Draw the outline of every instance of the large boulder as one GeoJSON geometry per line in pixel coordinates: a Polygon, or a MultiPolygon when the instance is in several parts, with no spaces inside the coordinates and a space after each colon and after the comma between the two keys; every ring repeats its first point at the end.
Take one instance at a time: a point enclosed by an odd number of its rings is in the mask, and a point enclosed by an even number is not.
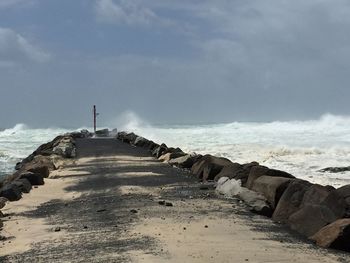
{"type": "Polygon", "coordinates": [[[311,240],[315,241],[317,245],[326,248],[331,248],[343,250],[350,251],[350,219],[340,219],[320,229],[317,233],[310,237],[311,240]]]}
{"type": "Polygon", "coordinates": [[[223,177],[227,177],[231,179],[240,180],[243,186],[246,184],[251,168],[254,166],[260,165],[256,162],[252,162],[245,164],[233,163],[223,167],[223,169],[215,176],[214,180],[217,181],[221,178],[223,177]]]}
{"type": "Polygon", "coordinates": [[[301,206],[310,205],[318,205],[322,203],[327,197],[331,192],[335,190],[335,188],[331,186],[324,186],[317,184],[313,184],[306,191],[302,201],[301,206]]]}
{"type": "Polygon", "coordinates": [[[292,179],[283,177],[265,176],[261,176],[254,181],[251,189],[264,195],[267,199],[273,210],[276,207],[282,195],[288,186],[292,179]]]}
{"type": "Polygon", "coordinates": [[[321,204],[322,205],[306,205],[304,206],[296,212],[291,215],[288,219],[288,224],[292,229],[305,236],[305,237],[309,237],[313,235],[325,226],[339,219],[339,215],[336,215],[331,208],[321,204]]]}
{"type": "Polygon", "coordinates": [[[100,130],[97,130],[95,133],[96,136],[99,137],[108,137],[110,133],[108,129],[104,129],[100,130]]]}
{"type": "Polygon", "coordinates": [[[143,147],[149,143],[149,140],[148,140],[143,137],[137,136],[133,144],[138,147],[143,147]]]}
{"type": "Polygon", "coordinates": [[[22,179],[27,179],[31,184],[32,185],[44,185],[44,178],[41,174],[37,174],[32,172],[25,172],[27,173],[22,173],[19,178],[22,179]]]}
{"type": "Polygon", "coordinates": [[[75,145],[74,140],[71,136],[66,136],[60,140],[58,144],[53,147],[53,153],[54,153],[61,156],[65,158],[75,158],[76,156],[76,149],[75,145]]]}
{"type": "Polygon", "coordinates": [[[0,189],[0,197],[4,197],[10,201],[16,201],[22,198],[22,193],[20,189],[17,185],[10,183],[11,184],[7,184],[0,189]]]}
{"type": "Polygon", "coordinates": [[[152,155],[156,157],[157,158],[158,158],[165,153],[168,148],[164,143],[162,144],[161,145],[154,148],[152,152],[152,155]]]}
{"type": "Polygon", "coordinates": [[[255,180],[264,175],[269,176],[278,177],[282,177],[294,179],[295,177],[292,175],[284,171],[273,169],[271,169],[267,167],[259,165],[255,166],[253,166],[250,171],[247,181],[246,186],[249,189],[251,189],[255,180]]]}
{"type": "Polygon", "coordinates": [[[345,204],[345,209],[343,217],[350,217],[350,185],[345,185],[333,191],[325,198],[325,202],[330,203],[335,202],[339,202],[343,203],[344,200],[345,204]]]}
{"type": "Polygon", "coordinates": [[[350,166],[346,166],[348,167],[329,167],[319,170],[319,172],[323,172],[336,173],[340,173],[350,171],[350,166]]]}
{"type": "Polygon", "coordinates": [[[272,213],[272,210],[268,203],[266,198],[261,194],[251,190],[244,188],[242,188],[240,192],[237,194],[238,198],[245,202],[250,208],[252,212],[262,215],[270,217],[272,213]]]}
{"type": "Polygon", "coordinates": [[[274,211],[272,218],[275,221],[283,223],[286,223],[290,215],[291,215],[299,210],[302,203],[305,192],[313,185],[309,181],[294,179],[296,180],[291,181],[286,189],[282,195],[274,211]]]}
{"type": "Polygon", "coordinates": [[[181,168],[185,168],[187,169],[191,168],[195,161],[196,162],[199,158],[203,157],[200,155],[196,155],[186,154],[186,155],[176,158],[169,160],[168,164],[173,165],[181,168]]]}
{"type": "Polygon", "coordinates": [[[180,152],[169,152],[165,154],[164,154],[157,159],[164,162],[168,162],[172,159],[173,159],[184,156],[185,155],[187,154],[180,152]]]}
{"type": "Polygon", "coordinates": [[[12,182],[14,184],[17,186],[18,186],[22,193],[29,193],[31,191],[32,187],[32,186],[28,179],[22,178],[23,179],[18,179],[12,182]]]}
{"type": "Polygon", "coordinates": [[[204,180],[202,181],[212,180],[214,179],[216,175],[220,173],[223,168],[224,167],[233,163],[228,159],[221,157],[217,157],[210,155],[206,155],[201,158],[195,163],[193,165],[191,169],[191,173],[199,179],[204,180]]]}

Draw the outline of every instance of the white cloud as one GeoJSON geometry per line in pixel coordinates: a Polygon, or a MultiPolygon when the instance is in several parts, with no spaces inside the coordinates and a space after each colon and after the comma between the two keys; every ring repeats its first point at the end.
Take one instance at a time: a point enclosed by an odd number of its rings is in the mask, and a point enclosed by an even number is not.
{"type": "Polygon", "coordinates": [[[96,9],[97,17],[98,21],[108,23],[116,24],[139,25],[146,26],[151,24],[160,19],[158,17],[151,9],[139,5],[136,1],[131,0],[125,1],[124,0],[116,2],[112,0],[98,0],[96,4],[96,9]]]}
{"type": "Polygon", "coordinates": [[[5,28],[0,28],[0,60],[3,64],[15,62],[32,61],[41,63],[49,60],[51,56],[47,53],[31,44],[26,38],[11,29],[5,28]]]}

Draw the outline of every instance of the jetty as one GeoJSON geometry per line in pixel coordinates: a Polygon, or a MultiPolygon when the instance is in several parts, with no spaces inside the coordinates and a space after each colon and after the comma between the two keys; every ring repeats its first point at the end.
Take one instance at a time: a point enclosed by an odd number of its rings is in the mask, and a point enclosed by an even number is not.
{"type": "MultiPolygon", "coordinates": [[[[214,185],[210,180],[200,180],[188,169],[168,163],[170,159],[182,158],[182,165],[188,164],[189,158],[174,150],[165,157],[163,153],[153,154],[156,147],[147,144],[147,140],[133,138],[131,143],[127,134],[119,134],[119,138],[92,138],[88,136],[73,136],[73,142],[61,137],[54,142],[39,149],[44,156],[48,156],[48,151],[55,152],[54,166],[44,177],[44,184],[33,185],[33,189],[27,193],[22,194],[18,201],[8,202],[2,210],[3,229],[1,233],[0,250],[0,262],[196,262],[347,262],[350,257],[348,253],[319,247],[285,225],[274,222],[262,213],[254,213],[248,205],[238,198],[226,198],[216,193],[214,185]]],[[[26,165],[33,165],[34,155],[21,164],[17,168],[21,171],[11,178],[19,177],[26,165]]],[[[32,176],[40,171],[42,160],[35,165],[25,169],[32,176]]],[[[156,149],[161,150],[161,144],[156,149]]],[[[27,179],[34,179],[27,175],[27,179]]]]}

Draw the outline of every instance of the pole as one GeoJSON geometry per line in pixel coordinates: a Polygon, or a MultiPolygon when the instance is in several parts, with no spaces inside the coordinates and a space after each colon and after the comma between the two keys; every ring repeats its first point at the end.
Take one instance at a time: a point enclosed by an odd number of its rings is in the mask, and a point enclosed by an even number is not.
{"type": "Polygon", "coordinates": [[[93,115],[94,129],[94,133],[96,133],[96,114],[97,116],[96,111],[96,105],[94,105],[93,108],[93,115]]]}

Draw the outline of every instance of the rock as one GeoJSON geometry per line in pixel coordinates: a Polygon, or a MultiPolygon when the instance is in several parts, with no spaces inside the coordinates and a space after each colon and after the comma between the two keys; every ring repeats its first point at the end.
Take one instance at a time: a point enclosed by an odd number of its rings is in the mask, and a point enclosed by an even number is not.
{"type": "Polygon", "coordinates": [[[290,216],[287,223],[294,230],[306,237],[309,237],[313,235],[325,226],[337,220],[338,218],[332,211],[329,207],[322,205],[306,205],[290,216]]]}
{"type": "Polygon", "coordinates": [[[150,142],[146,139],[142,137],[138,136],[137,136],[133,144],[138,147],[143,147],[149,143],[150,142]]]}
{"type": "Polygon", "coordinates": [[[0,209],[4,208],[6,204],[9,200],[8,199],[4,197],[0,197],[0,209]]]}
{"type": "Polygon", "coordinates": [[[16,201],[21,199],[22,195],[22,193],[20,189],[17,185],[11,183],[4,186],[0,189],[0,197],[4,197],[10,201],[16,201]]]}
{"type": "Polygon", "coordinates": [[[117,138],[117,139],[121,140],[123,142],[133,144],[138,136],[137,135],[133,133],[119,132],[118,131],[117,138]]]}
{"type": "Polygon", "coordinates": [[[64,137],[53,149],[53,153],[54,153],[63,157],[64,158],[75,158],[76,156],[76,149],[75,144],[73,138],[69,137],[64,137]]]}
{"type": "Polygon", "coordinates": [[[325,172],[334,173],[338,173],[350,171],[350,166],[346,166],[348,167],[329,167],[319,170],[319,172],[325,172]]]}
{"type": "Polygon", "coordinates": [[[61,228],[59,227],[55,227],[54,232],[60,232],[61,230],[61,228]]]}
{"type": "Polygon", "coordinates": [[[180,153],[185,155],[185,154],[181,149],[177,147],[178,148],[169,147],[171,148],[167,148],[166,151],[162,154],[171,153],[180,153]]]}
{"type": "Polygon", "coordinates": [[[191,173],[199,179],[202,179],[203,181],[212,180],[214,179],[216,175],[220,173],[223,168],[224,167],[233,163],[229,160],[225,158],[221,157],[217,157],[210,155],[205,155],[196,162],[193,165],[191,169],[191,173]]]}
{"type": "Polygon", "coordinates": [[[173,205],[171,202],[167,202],[166,201],[165,206],[170,207],[174,206],[173,205]]]}
{"type": "Polygon", "coordinates": [[[350,185],[345,185],[333,191],[325,198],[325,202],[329,203],[334,202],[340,202],[337,200],[341,199],[344,200],[345,204],[345,211],[343,217],[350,217],[350,185]]]}
{"type": "Polygon", "coordinates": [[[324,186],[316,184],[313,184],[308,188],[303,197],[303,199],[301,205],[301,206],[310,205],[318,205],[322,203],[327,197],[331,192],[335,190],[335,188],[331,186],[324,186]]]}
{"type": "Polygon", "coordinates": [[[167,146],[165,144],[161,144],[161,145],[153,149],[155,150],[152,151],[152,155],[156,157],[157,158],[158,158],[167,150],[167,146]]]}
{"type": "Polygon", "coordinates": [[[139,212],[135,209],[131,209],[130,212],[136,214],[134,213],[138,213],[139,212]]]}
{"type": "Polygon", "coordinates": [[[350,251],[350,219],[340,219],[320,229],[317,233],[310,237],[311,240],[315,241],[317,245],[326,248],[331,248],[343,250],[350,251]]]}
{"type": "Polygon", "coordinates": [[[193,155],[187,154],[185,155],[177,158],[171,159],[167,162],[171,165],[174,165],[181,168],[186,168],[188,169],[192,167],[193,163],[197,161],[197,160],[203,156],[199,155],[193,155]]]}
{"type": "Polygon", "coordinates": [[[268,203],[266,198],[261,194],[251,190],[242,187],[242,191],[238,193],[238,198],[245,202],[251,209],[252,212],[262,215],[270,217],[272,214],[272,210],[268,203]]]}
{"type": "Polygon", "coordinates": [[[262,194],[266,197],[272,209],[275,209],[282,195],[288,186],[292,179],[288,178],[281,177],[265,176],[261,176],[254,181],[251,189],[262,194]]]}
{"type": "Polygon", "coordinates": [[[255,166],[260,165],[256,162],[251,162],[253,163],[248,163],[242,165],[238,163],[233,163],[223,167],[223,168],[220,173],[215,176],[214,180],[217,181],[221,178],[223,177],[227,177],[231,179],[240,180],[243,186],[244,185],[245,185],[247,181],[250,171],[253,166],[255,166]]]}
{"type": "Polygon", "coordinates": [[[163,200],[157,202],[159,203],[157,204],[161,205],[165,205],[165,201],[163,200]]]}
{"type": "Polygon", "coordinates": [[[29,179],[21,178],[23,179],[18,179],[12,182],[14,184],[17,186],[18,186],[22,193],[29,193],[31,191],[32,187],[31,183],[27,180],[29,179]]]}
{"type": "Polygon", "coordinates": [[[107,129],[103,129],[101,130],[97,130],[95,133],[96,136],[99,137],[108,137],[109,135],[109,130],[107,129]]]}
{"type": "Polygon", "coordinates": [[[164,162],[168,162],[172,159],[173,159],[184,156],[186,154],[179,152],[169,152],[167,153],[162,155],[157,159],[164,162]]]}
{"type": "Polygon", "coordinates": [[[21,180],[22,179],[27,179],[31,184],[32,185],[44,185],[44,178],[41,174],[37,174],[32,172],[27,172],[20,175],[21,180]]]}
{"type": "Polygon", "coordinates": [[[290,183],[282,195],[276,207],[272,217],[273,220],[279,222],[284,223],[288,220],[289,216],[299,210],[302,203],[305,192],[313,185],[310,182],[297,179],[290,182],[290,183]]]}
{"type": "Polygon", "coordinates": [[[274,169],[270,169],[267,167],[259,165],[255,166],[253,166],[250,171],[247,181],[246,186],[249,189],[251,189],[255,180],[260,177],[264,175],[268,176],[279,177],[292,178],[292,179],[296,178],[292,175],[286,172],[279,170],[274,169]]]}

